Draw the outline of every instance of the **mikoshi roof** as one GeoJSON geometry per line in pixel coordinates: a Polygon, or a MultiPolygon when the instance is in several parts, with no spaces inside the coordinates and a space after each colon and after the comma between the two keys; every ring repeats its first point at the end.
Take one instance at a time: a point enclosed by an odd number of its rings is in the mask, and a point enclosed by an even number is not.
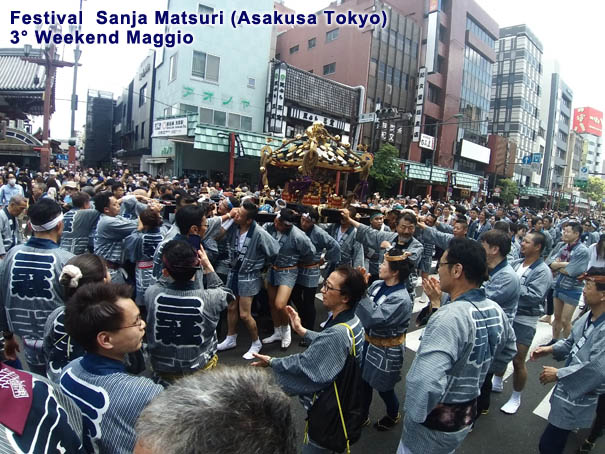
{"type": "Polygon", "coordinates": [[[304,135],[300,134],[291,139],[283,139],[282,143],[275,151],[269,147],[269,164],[280,167],[298,167],[303,165],[303,161],[309,150],[313,149],[317,151],[317,162],[314,167],[347,172],[360,172],[364,164],[361,154],[357,154],[351,149],[350,144],[342,143],[339,136],[331,136],[321,122],[315,122],[312,126],[308,127],[304,135]]]}

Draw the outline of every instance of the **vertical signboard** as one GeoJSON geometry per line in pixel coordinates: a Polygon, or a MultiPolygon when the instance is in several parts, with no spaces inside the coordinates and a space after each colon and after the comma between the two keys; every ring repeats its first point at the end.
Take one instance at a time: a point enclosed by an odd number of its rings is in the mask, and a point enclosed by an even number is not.
{"type": "Polygon", "coordinates": [[[435,66],[437,58],[439,34],[439,11],[433,11],[428,14],[427,37],[425,61],[426,70],[430,74],[434,73],[436,70],[435,66]]]}
{"type": "Polygon", "coordinates": [[[275,65],[273,75],[273,79],[271,89],[271,96],[269,116],[269,132],[281,133],[283,129],[283,124],[285,120],[285,109],[284,104],[285,98],[286,76],[287,68],[286,64],[280,62],[275,65]]]}
{"type": "Polygon", "coordinates": [[[423,109],[425,88],[427,71],[425,67],[420,67],[418,74],[418,82],[416,98],[416,104],[414,118],[414,125],[412,141],[415,142],[420,142],[423,109]]]}

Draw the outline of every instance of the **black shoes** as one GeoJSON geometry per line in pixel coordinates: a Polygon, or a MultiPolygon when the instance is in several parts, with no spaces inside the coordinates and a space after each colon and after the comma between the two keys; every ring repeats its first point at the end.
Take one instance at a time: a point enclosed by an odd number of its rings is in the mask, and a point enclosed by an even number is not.
{"type": "Polygon", "coordinates": [[[387,415],[382,418],[377,422],[373,426],[379,431],[387,431],[393,428],[397,423],[401,421],[401,415],[399,412],[398,415],[394,419],[387,415]]]}

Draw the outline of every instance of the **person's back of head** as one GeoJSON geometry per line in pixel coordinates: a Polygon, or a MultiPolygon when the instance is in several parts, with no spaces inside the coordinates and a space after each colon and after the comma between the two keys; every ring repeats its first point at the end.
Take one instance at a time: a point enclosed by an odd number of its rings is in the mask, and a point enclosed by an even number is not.
{"type": "Polygon", "coordinates": [[[296,438],[290,400],[265,370],[249,367],[230,367],[217,369],[183,378],[168,388],[148,405],[141,414],[136,425],[139,451],[152,454],[227,453],[232,454],[290,454],[297,451],[296,438]]]}
{"type": "Polygon", "coordinates": [[[101,333],[108,333],[120,331],[127,321],[123,319],[123,311],[119,304],[120,299],[130,299],[132,295],[132,288],[124,284],[119,284],[98,282],[84,285],[78,288],[74,294],[67,302],[65,306],[65,330],[80,345],[87,351],[93,353],[102,353],[103,348],[100,344],[99,338],[101,333]]]}
{"type": "Polygon", "coordinates": [[[145,229],[151,229],[159,227],[163,224],[163,221],[160,213],[157,211],[150,208],[146,208],[139,216],[140,219],[145,229]]]}
{"type": "Polygon", "coordinates": [[[90,201],[90,196],[87,192],[79,191],[72,195],[72,206],[76,209],[82,209],[86,208],[90,201]]]}
{"type": "Polygon", "coordinates": [[[86,253],[72,257],[63,268],[59,277],[59,282],[64,288],[65,299],[70,298],[78,288],[89,283],[106,282],[111,281],[105,261],[100,257],[91,253],[86,253]]]}
{"type": "Polygon", "coordinates": [[[47,198],[43,198],[29,207],[28,213],[34,234],[47,232],[56,228],[62,219],[62,208],[58,203],[51,199],[47,198]]]}
{"type": "Polygon", "coordinates": [[[187,205],[178,210],[175,216],[175,222],[179,230],[182,235],[187,235],[193,226],[199,227],[202,223],[205,213],[202,207],[195,205],[187,205]]]}
{"type": "Polygon", "coordinates": [[[498,221],[494,224],[493,229],[502,231],[503,232],[507,234],[511,233],[510,232],[510,226],[509,222],[505,221],[498,221]]]}
{"type": "Polygon", "coordinates": [[[365,294],[367,287],[365,280],[360,271],[349,266],[340,266],[334,271],[341,275],[344,279],[341,285],[340,293],[348,297],[348,305],[350,309],[354,309],[365,294]]]}
{"type": "Polygon", "coordinates": [[[182,283],[189,281],[194,277],[196,270],[200,267],[198,254],[188,242],[180,240],[172,240],[165,244],[162,253],[163,270],[177,282],[182,283]]]}

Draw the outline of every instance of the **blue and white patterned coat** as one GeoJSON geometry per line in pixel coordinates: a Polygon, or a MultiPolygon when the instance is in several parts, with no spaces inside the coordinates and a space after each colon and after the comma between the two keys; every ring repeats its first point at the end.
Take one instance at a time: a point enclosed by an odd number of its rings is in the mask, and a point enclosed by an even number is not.
{"type": "Polygon", "coordinates": [[[76,255],[80,255],[88,251],[89,239],[96,226],[101,213],[94,209],[73,209],[64,214],[64,229],[61,238],[60,247],[76,255]]]}
{"type": "MultiPolygon", "coordinates": [[[[413,304],[404,284],[399,284],[388,288],[381,279],[372,283],[368,291],[368,297],[361,300],[356,309],[356,314],[361,321],[366,334],[372,337],[385,339],[397,337],[407,332],[412,312],[413,304]],[[382,294],[377,296],[382,289],[382,294]]],[[[371,386],[378,391],[388,391],[393,389],[395,385],[401,378],[401,371],[403,364],[405,344],[392,347],[380,347],[370,344],[366,339],[364,346],[362,365],[362,377],[371,386]]]]}
{"type": "Polygon", "coordinates": [[[134,232],[124,239],[123,244],[125,252],[125,259],[135,264],[136,302],[141,307],[144,303],[144,296],[146,289],[155,282],[153,275],[153,259],[158,248],[164,237],[163,233],[159,228],[155,228],[145,232],[137,231],[134,232]]]}
{"type": "Polygon", "coordinates": [[[127,373],[122,362],[94,354],[89,353],[73,361],[65,368],[60,380],[61,389],[65,394],[73,399],[82,412],[84,431],[84,446],[87,452],[121,454],[131,454],[134,449],[136,437],[134,426],[141,412],[153,398],[163,391],[163,387],[152,382],[149,378],[134,376],[127,373]]]}
{"type": "Polygon", "coordinates": [[[216,328],[222,311],[226,309],[229,301],[234,298],[231,292],[222,287],[223,283],[215,273],[208,273],[207,278],[207,289],[201,289],[192,282],[182,283],[173,282],[166,285],[155,284],[146,291],[144,301],[147,311],[147,342],[151,365],[156,372],[175,374],[187,374],[203,368],[217,352],[216,328]]]}
{"type": "Polygon", "coordinates": [[[482,284],[487,298],[499,304],[506,314],[511,324],[516,314],[521,289],[520,285],[520,281],[514,269],[509,265],[507,260],[505,259],[493,269],[489,271],[489,279],[482,284]]]}
{"type": "MultiPolygon", "coordinates": [[[[568,290],[573,289],[582,291],[584,284],[576,278],[586,272],[590,258],[588,249],[585,245],[578,241],[572,250],[568,261],[569,263],[565,268],[567,275],[560,273],[556,276],[554,285],[559,288],[568,290]]],[[[569,245],[561,241],[551,253],[546,262],[548,265],[560,258],[565,248],[569,245]]]]}
{"type": "MultiPolygon", "coordinates": [[[[324,230],[317,226],[313,226],[310,231],[305,232],[315,247],[316,252],[312,258],[307,264],[315,264],[320,262],[323,251],[325,250],[325,255],[324,260],[329,263],[338,263],[340,260],[340,244],[324,230]]],[[[313,288],[318,286],[320,275],[320,266],[309,268],[299,267],[297,281],[296,283],[304,287],[313,288]]]]}
{"type": "Polygon", "coordinates": [[[556,385],[550,399],[551,409],[548,420],[553,425],[562,429],[572,430],[578,428],[590,427],[594,418],[599,394],[605,394],[605,314],[603,314],[586,330],[587,321],[593,314],[589,312],[580,317],[574,324],[570,335],[567,339],[558,341],[553,347],[553,357],[558,360],[566,360],[565,366],[558,369],[556,385]],[[584,334],[588,334],[582,343],[581,341],[584,334]]]}
{"type": "Polygon", "coordinates": [[[108,261],[118,264],[122,264],[124,259],[123,240],[129,235],[138,229],[138,220],[129,220],[119,216],[112,217],[104,214],[101,214],[96,230],[94,242],[94,253],[108,261]]]}
{"type": "Polygon", "coordinates": [[[279,243],[265,230],[254,221],[253,221],[247,233],[244,243],[245,251],[238,251],[238,242],[240,234],[239,226],[235,223],[230,227],[227,233],[229,259],[231,266],[227,280],[227,286],[233,290],[237,288],[236,296],[255,296],[260,290],[262,285],[261,272],[266,265],[272,263],[279,252],[279,243]]]}
{"type": "Polygon", "coordinates": [[[59,248],[58,244],[48,239],[32,237],[27,243],[13,247],[0,263],[0,329],[13,331],[24,340],[26,360],[32,365],[45,365],[42,343],[45,323],[49,315],[58,307],[64,305],[63,295],[63,289],[59,282],[59,276],[66,262],[72,258],[73,254],[59,248]]]}
{"type": "Polygon", "coordinates": [[[506,315],[498,304],[486,298],[483,289],[473,289],[460,296],[434,313],[429,320],[416,355],[406,377],[405,421],[402,442],[415,454],[448,454],[457,449],[470,430],[468,426],[457,432],[442,432],[429,429],[422,424],[439,403],[452,404],[467,403],[478,397],[482,385],[489,370],[498,370],[510,361],[516,353],[515,335],[506,315]]]}

